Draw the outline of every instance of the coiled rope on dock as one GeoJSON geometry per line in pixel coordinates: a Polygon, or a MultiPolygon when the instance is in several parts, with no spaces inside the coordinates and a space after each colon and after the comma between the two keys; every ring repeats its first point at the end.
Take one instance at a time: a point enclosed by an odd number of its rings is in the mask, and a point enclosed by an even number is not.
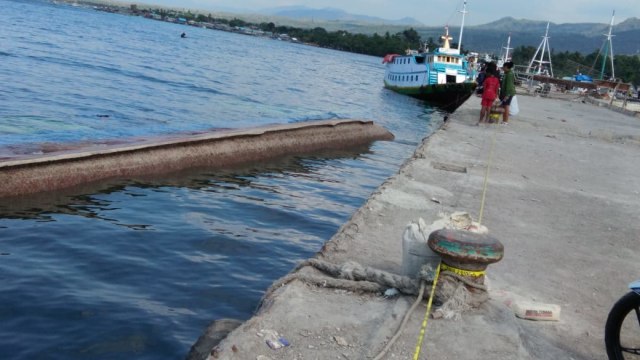
{"type": "Polygon", "coordinates": [[[420,272],[417,279],[399,275],[370,267],[366,267],[356,262],[348,261],[341,265],[337,265],[329,262],[318,259],[309,259],[300,263],[292,272],[273,284],[265,293],[264,298],[270,297],[274,291],[294,280],[298,280],[308,283],[324,287],[344,289],[352,291],[369,292],[383,292],[390,288],[395,288],[401,293],[407,295],[418,295],[420,286],[420,279],[424,279],[431,285],[434,273],[424,270],[420,272]],[[328,275],[330,275],[334,278],[301,273],[298,271],[307,266],[312,267],[328,275]]]}
{"type": "MultiPolygon", "coordinates": [[[[274,283],[265,293],[264,298],[271,296],[273,292],[292,281],[297,280],[324,287],[344,289],[353,291],[370,292],[383,292],[391,287],[406,295],[418,295],[420,286],[420,280],[425,280],[429,284],[433,284],[434,270],[427,268],[423,268],[416,278],[399,275],[370,267],[366,267],[354,261],[348,261],[341,265],[335,264],[319,259],[309,259],[299,263],[292,272],[274,283]],[[301,269],[308,266],[312,267],[328,275],[334,278],[323,276],[299,273],[301,269]]],[[[486,286],[471,281],[451,271],[442,271],[440,276],[447,276],[468,286],[486,292],[486,286]]]]}

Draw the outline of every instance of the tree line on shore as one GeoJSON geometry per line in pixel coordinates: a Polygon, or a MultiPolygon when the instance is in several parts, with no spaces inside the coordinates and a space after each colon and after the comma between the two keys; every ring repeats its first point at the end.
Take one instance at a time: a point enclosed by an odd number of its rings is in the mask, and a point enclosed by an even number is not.
{"type": "MultiPolygon", "coordinates": [[[[412,28],[393,34],[386,32],[383,36],[376,33],[370,35],[358,33],[354,34],[343,30],[333,31],[328,31],[321,27],[306,28],[278,25],[272,22],[265,22],[258,24],[253,24],[237,18],[230,19],[214,18],[210,15],[196,14],[189,12],[178,15],[192,21],[221,23],[234,27],[250,27],[275,34],[286,34],[305,43],[331,49],[381,57],[393,53],[402,54],[407,48],[416,49],[425,44],[429,50],[441,45],[441,40],[435,41],[431,37],[426,41],[422,40],[418,32],[412,28]]],[[[596,50],[590,54],[584,55],[578,52],[556,52],[551,50],[554,76],[559,77],[572,76],[578,73],[586,74],[599,79],[603,54],[596,50]]],[[[616,55],[614,59],[615,73],[617,79],[634,84],[640,84],[640,56],[616,55]]],[[[530,46],[521,46],[514,49],[512,59],[516,64],[527,65],[532,60],[537,48],[530,46]]],[[[611,63],[605,63],[605,74],[611,74],[611,63]]],[[[167,15],[167,10],[159,9],[158,13],[163,16],[167,15]]],[[[454,42],[453,47],[458,47],[454,42]]]]}
{"type": "MultiPolygon", "coordinates": [[[[602,70],[602,62],[605,60],[604,75],[607,80],[612,74],[610,59],[604,59],[602,54],[598,49],[586,56],[578,52],[551,52],[551,57],[554,76],[559,77],[573,76],[579,73],[591,76],[595,79],[600,79],[600,75],[602,70]]],[[[615,77],[623,82],[640,85],[640,56],[614,55],[615,77]]],[[[528,65],[536,52],[537,48],[530,46],[521,46],[514,49],[512,56],[512,60],[516,64],[528,65]]]]}

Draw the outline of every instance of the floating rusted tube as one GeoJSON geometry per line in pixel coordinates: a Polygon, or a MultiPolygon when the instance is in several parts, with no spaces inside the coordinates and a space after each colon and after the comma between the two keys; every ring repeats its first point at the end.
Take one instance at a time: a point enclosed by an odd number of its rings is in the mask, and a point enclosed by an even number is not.
{"type": "Polygon", "coordinates": [[[219,168],[277,158],[290,155],[311,153],[321,151],[347,149],[368,144],[377,140],[393,140],[393,134],[370,121],[354,120],[324,120],[239,130],[231,130],[195,135],[178,139],[162,140],[135,145],[112,147],[95,151],[81,151],[0,162],[0,197],[15,196],[61,189],[106,179],[165,174],[196,167],[219,168]]]}
{"type": "Polygon", "coordinates": [[[463,230],[445,229],[441,229],[433,232],[429,235],[428,245],[435,253],[439,254],[442,260],[441,270],[446,271],[451,271],[477,284],[484,284],[484,273],[488,265],[499,261],[503,258],[504,250],[502,243],[496,239],[486,234],[481,234],[463,230]]]}

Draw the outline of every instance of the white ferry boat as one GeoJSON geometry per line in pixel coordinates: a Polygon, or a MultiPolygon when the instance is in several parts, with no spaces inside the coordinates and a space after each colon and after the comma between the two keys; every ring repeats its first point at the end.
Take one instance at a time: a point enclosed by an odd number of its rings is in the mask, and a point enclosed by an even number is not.
{"type": "Polygon", "coordinates": [[[450,43],[451,38],[448,33],[448,27],[445,27],[445,35],[441,37],[444,41],[443,46],[432,51],[407,51],[406,55],[389,54],[384,57],[383,62],[386,66],[384,82],[385,87],[396,92],[424,100],[447,110],[452,111],[465,101],[473,92],[476,86],[474,75],[475,63],[460,52],[461,40],[457,49],[451,48],[450,43]]]}

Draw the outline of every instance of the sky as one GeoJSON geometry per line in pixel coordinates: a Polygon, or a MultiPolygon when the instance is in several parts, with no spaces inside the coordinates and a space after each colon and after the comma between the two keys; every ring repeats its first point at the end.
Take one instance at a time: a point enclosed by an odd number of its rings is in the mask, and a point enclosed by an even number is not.
{"type": "MultiPolygon", "coordinates": [[[[304,6],[317,9],[328,8],[337,8],[353,14],[373,16],[391,20],[395,20],[406,17],[412,17],[428,26],[451,24],[460,24],[461,14],[457,11],[462,9],[463,0],[298,0],[141,0],[139,3],[154,4],[182,8],[199,9],[211,11],[234,12],[258,12],[262,9],[284,6],[304,6]]],[[[474,25],[485,24],[508,16],[518,19],[549,21],[556,23],[610,23],[612,11],[616,10],[615,25],[630,17],[640,17],[640,0],[618,0],[614,1],[598,0],[468,0],[465,25],[474,25]]]]}

